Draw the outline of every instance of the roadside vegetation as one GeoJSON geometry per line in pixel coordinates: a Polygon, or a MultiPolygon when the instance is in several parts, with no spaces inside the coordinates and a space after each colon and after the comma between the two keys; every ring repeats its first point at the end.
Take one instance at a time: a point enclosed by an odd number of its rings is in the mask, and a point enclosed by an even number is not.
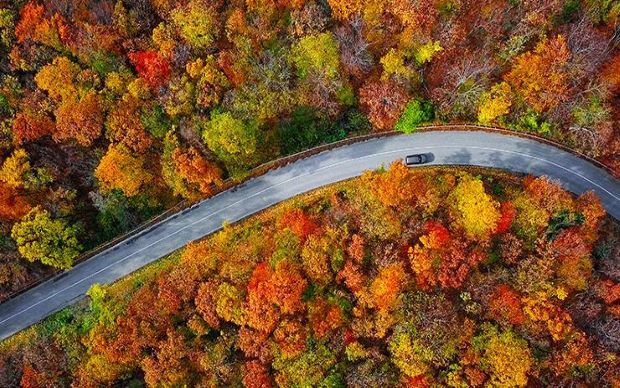
{"type": "Polygon", "coordinates": [[[541,386],[612,386],[620,382],[620,263],[619,226],[606,216],[596,196],[588,193],[576,198],[545,178],[518,177],[486,170],[433,168],[409,170],[399,162],[383,169],[297,197],[223,230],[141,270],[110,286],[92,286],[86,301],[66,309],[0,344],[0,386],[171,386],[320,387],[541,386]]]}
{"type": "Polygon", "coordinates": [[[81,253],[131,229],[183,199],[194,200],[213,194],[226,178],[239,178],[261,162],[357,134],[396,129],[407,133],[424,123],[483,123],[548,137],[600,160],[616,172],[620,171],[618,124],[620,57],[617,47],[620,6],[617,1],[571,0],[520,1],[516,0],[319,0],[233,0],[6,0],[0,2],[0,300],[55,269],[70,268],[81,253]]]}

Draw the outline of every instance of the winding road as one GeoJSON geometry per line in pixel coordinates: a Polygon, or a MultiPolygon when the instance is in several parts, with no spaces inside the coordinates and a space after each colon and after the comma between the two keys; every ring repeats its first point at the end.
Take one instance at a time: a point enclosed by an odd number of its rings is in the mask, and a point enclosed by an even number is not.
{"type": "Polygon", "coordinates": [[[330,150],[274,170],[206,200],[172,216],[78,265],[72,269],[0,305],[0,339],[6,338],[80,299],[93,283],[110,283],[180,248],[189,242],[219,230],[224,221],[237,221],[284,200],[319,187],[360,175],[366,170],[377,168],[412,153],[432,153],[434,158],[430,165],[465,165],[490,167],[537,175],[545,175],[560,182],[564,188],[577,194],[593,189],[597,193],[606,209],[615,218],[620,220],[620,183],[606,172],[573,154],[533,140],[496,133],[463,131],[433,131],[374,139],[330,150]]]}

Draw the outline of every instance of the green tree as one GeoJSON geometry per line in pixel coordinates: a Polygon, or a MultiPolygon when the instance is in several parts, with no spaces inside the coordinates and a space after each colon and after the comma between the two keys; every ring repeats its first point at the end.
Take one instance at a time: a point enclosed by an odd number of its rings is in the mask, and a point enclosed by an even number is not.
{"type": "Polygon", "coordinates": [[[204,126],[203,137],[208,146],[226,165],[228,169],[233,175],[240,172],[255,162],[259,133],[256,124],[252,123],[247,123],[242,120],[236,118],[229,112],[222,113],[215,111],[211,114],[211,118],[204,126]]]}
{"type": "Polygon", "coordinates": [[[75,226],[69,226],[65,221],[58,219],[52,219],[51,215],[45,210],[40,207],[36,207],[23,217],[21,221],[13,226],[11,235],[17,244],[19,253],[25,258],[31,262],[39,260],[44,264],[64,269],[70,268],[73,264],[74,259],[78,257],[82,248],[77,238],[79,229],[75,226]]]}
{"type": "Polygon", "coordinates": [[[101,323],[107,325],[112,325],[115,321],[115,319],[122,305],[114,302],[109,296],[107,289],[98,283],[94,283],[86,293],[90,298],[90,311],[87,317],[87,323],[90,326],[97,323],[101,323]]]}
{"type": "Polygon", "coordinates": [[[162,170],[162,176],[167,185],[171,188],[174,195],[179,195],[189,199],[192,196],[191,189],[187,183],[178,172],[175,165],[173,157],[176,151],[180,146],[180,142],[174,131],[169,131],[165,136],[163,140],[163,148],[160,162],[162,170]]]}
{"type": "Polygon", "coordinates": [[[172,125],[171,121],[164,111],[163,107],[159,105],[156,105],[149,109],[143,109],[140,117],[143,126],[150,134],[159,139],[163,139],[170,129],[171,129],[172,125]]]}
{"type": "Polygon", "coordinates": [[[103,242],[113,238],[129,230],[136,225],[137,221],[127,197],[123,194],[121,190],[115,189],[104,195],[96,196],[94,203],[99,211],[96,218],[99,228],[98,239],[103,242]]]}
{"type": "Polygon", "coordinates": [[[343,125],[333,124],[327,119],[319,117],[314,110],[308,107],[298,107],[292,114],[290,119],[282,122],[278,129],[281,145],[281,152],[284,154],[290,154],[325,143],[329,143],[343,139],[347,134],[343,125]]]}
{"type": "Polygon", "coordinates": [[[0,9],[0,53],[6,54],[10,49],[15,39],[14,32],[15,13],[8,9],[0,9]]]}
{"type": "MultiPolygon", "coordinates": [[[[290,359],[280,356],[275,359],[273,363],[273,367],[276,372],[276,379],[281,386],[291,386],[302,387],[319,386],[326,378],[329,370],[337,361],[335,356],[325,344],[318,343],[310,349],[297,357],[290,359]]],[[[331,386],[327,384],[323,386],[331,386]]]]}
{"type": "Polygon", "coordinates": [[[572,110],[572,115],[576,124],[582,127],[586,127],[590,128],[599,126],[609,121],[611,113],[610,107],[606,105],[603,99],[598,95],[592,95],[572,110]]]}
{"type": "Polygon", "coordinates": [[[260,123],[273,121],[283,114],[288,113],[296,101],[296,97],[290,87],[291,79],[291,71],[287,56],[289,52],[279,49],[266,52],[255,63],[246,65],[245,70],[248,80],[228,93],[226,99],[231,101],[226,106],[234,113],[235,117],[247,120],[255,120],[260,123]]]}
{"type": "Polygon", "coordinates": [[[525,131],[536,132],[543,135],[549,134],[553,128],[549,122],[544,121],[542,117],[536,112],[532,110],[528,110],[519,117],[518,120],[514,126],[514,128],[518,130],[525,131]]]}
{"type": "Polygon", "coordinates": [[[434,111],[432,103],[429,101],[417,99],[412,99],[407,105],[404,112],[401,115],[395,126],[396,130],[406,133],[412,133],[418,125],[431,121],[434,117],[434,111]]]}

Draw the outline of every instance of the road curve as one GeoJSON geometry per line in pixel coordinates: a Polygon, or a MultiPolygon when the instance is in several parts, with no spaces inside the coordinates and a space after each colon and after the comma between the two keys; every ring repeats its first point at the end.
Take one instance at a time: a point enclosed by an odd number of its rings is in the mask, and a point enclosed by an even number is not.
{"type": "Polygon", "coordinates": [[[363,171],[376,168],[413,153],[433,153],[432,165],[464,165],[490,167],[537,175],[545,175],[560,182],[564,188],[577,194],[593,189],[599,196],[608,213],[620,220],[620,183],[603,170],[569,152],[529,139],[496,133],[464,131],[434,131],[374,139],[341,147],[306,158],[253,179],[201,202],[188,209],[176,214],[78,265],[72,269],[0,305],[0,340],[5,338],[39,321],[82,297],[92,284],[112,282],[159,258],[168,254],[192,241],[219,230],[224,221],[237,221],[284,200],[319,187],[360,175],[363,171]]]}

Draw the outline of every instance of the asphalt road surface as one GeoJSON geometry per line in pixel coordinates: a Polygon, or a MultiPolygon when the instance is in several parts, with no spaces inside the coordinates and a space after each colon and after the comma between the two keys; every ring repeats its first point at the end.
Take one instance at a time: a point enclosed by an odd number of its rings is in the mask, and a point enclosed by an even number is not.
{"type": "Polygon", "coordinates": [[[598,194],[609,214],[620,220],[620,183],[604,171],[570,153],[532,140],[494,133],[476,132],[435,131],[375,139],[331,150],[296,162],[268,173],[204,201],[169,218],[78,265],[72,269],[0,305],[0,340],[5,338],[31,325],[83,297],[93,283],[110,283],[184,246],[189,242],[219,230],[224,221],[234,222],[284,200],[319,187],[360,175],[364,170],[375,169],[413,153],[432,153],[431,165],[467,165],[499,168],[536,175],[544,175],[561,182],[564,188],[578,194],[592,189],[598,194]]]}

